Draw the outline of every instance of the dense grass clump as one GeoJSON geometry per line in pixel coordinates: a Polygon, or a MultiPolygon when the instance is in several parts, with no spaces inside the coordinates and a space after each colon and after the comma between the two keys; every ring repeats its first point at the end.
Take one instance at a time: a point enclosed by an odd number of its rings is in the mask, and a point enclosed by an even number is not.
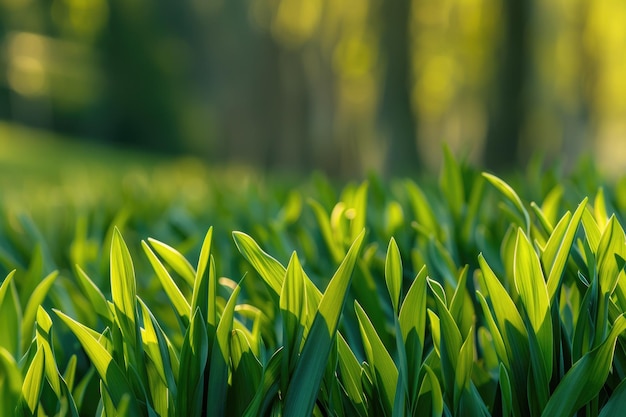
{"type": "Polygon", "coordinates": [[[626,316],[626,239],[622,225],[624,187],[603,185],[590,167],[583,167],[565,178],[556,171],[531,170],[507,181],[458,163],[447,152],[439,179],[398,179],[385,182],[374,176],[363,182],[337,187],[318,174],[295,185],[254,178],[243,172],[216,174],[199,165],[152,165],[82,180],[70,175],[45,189],[8,190],[0,205],[0,416],[201,416],[420,416],[424,415],[565,416],[611,416],[626,404],[626,316]]]}

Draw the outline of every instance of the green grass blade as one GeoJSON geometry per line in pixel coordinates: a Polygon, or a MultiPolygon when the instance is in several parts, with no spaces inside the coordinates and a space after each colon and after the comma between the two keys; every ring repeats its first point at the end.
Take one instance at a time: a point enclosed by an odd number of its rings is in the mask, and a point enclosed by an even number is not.
{"type": "Polygon", "coordinates": [[[514,274],[515,285],[524,306],[537,341],[545,372],[545,376],[548,380],[535,382],[547,385],[552,372],[553,350],[553,340],[552,323],[550,311],[550,301],[539,259],[532,245],[522,230],[518,229],[515,253],[514,274]]]}
{"type": "Polygon", "coordinates": [[[349,239],[352,241],[357,238],[361,231],[366,227],[367,209],[367,200],[369,183],[365,180],[354,192],[348,208],[349,212],[354,213],[353,215],[350,215],[350,232],[349,239]]]}
{"type": "Polygon", "coordinates": [[[626,259],[626,241],[624,231],[614,215],[608,221],[599,241],[597,252],[598,279],[601,293],[611,295],[617,285],[621,270],[616,260],[616,255],[626,259]]]}
{"type": "Polygon", "coordinates": [[[559,383],[542,413],[542,417],[568,417],[573,415],[578,409],[598,395],[605,383],[612,365],[615,346],[618,337],[626,328],[626,318],[622,315],[616,319],[606,340],[599,346],[585,355],[572,366],[559,383]]]}
{"type": "Polygon", "coordinates": [[[554,299],[561,281],[567,260],[570,252],[581,220],[587,203],[586,197],[579,205],[569,221],[565,230],[559,227],[562,222],[570,216],[565,215],[548,240],[541,258],[548,274],[547,287],[550,300],[554,299]]]}
{"type": "Polygon", "coordinates": [[[465,191],[464,191],[462,174],[460,165],[454,158],[448,146],[443,146],[443,157],[444,155],[442,171],[440,178],[440,188],[444,191],[448,204],[453,215],[457,219],[459,219],[464,209],[465,203],[465,191]]]}
{"type": "MultiPolygon", "coordinates": [[[[312,209],[316,218],[322,236],[327,245],[329,251],[334,262],[340,262],[345,253],[341,243],[335,237],[331,220],[328,214],[321,204],[311,198],[307,202],[312,209]]],[[[333,209],[334,214],[338,212],[333,209]]]]}
{"type": "Polygon", "coordinates": [[[37,313],[39,307],[44,301],[50,289],[54,283],[58,275],[57,270],[51,273],[40,282],[32,293],[24,310],[24,313],[21,324],[22,341],[21,346],[22,352],[25,352],[31,342],[31,337],[34,332],[34,326],[37,313]]]}
{"type": "Polygon", "coordinates": [[[601,186],[597,192],[596,196],[594,200],[594,216],[600,230],[604,230],[609,220],[604,194],[604,190],[601,186]]]}
{"type": "Polygon", "coordinates": [[[22,409],[29,412],[33,416],[37,415],[38,406],[43,385],[45,361],[44,351],[38,348],[29,366],[22,386],[22,409]]]}
{"type": "Polygon", "coordinates": [[[400,294],[402,286],[402,262],[398,246],[394,238],[391,238],[388,246],[385,264],[385,278],[388,291],[391,298],[394,314],[398,314],[398,311],[400,299],[400,294]]]}
{"type": "MultiPolygon", "coordinates": [[[[210,267],[209,273],[205,273],[210,261],[210,255],[212,240],[212,228],[209,228],[202,245],[193,286],[193,291],[191,305],[191,311],[195,311],[199,308],[203,317],[207,318],[207,322],[211,322],[215,325],[215,314],[211,314],[209,319],[210,305],[214,307],[214,301],[215,289],[210,287],[216,285],[215,280],[211,280],[210,267]]],[[[209,340],[209,347],[211,344],[211,340],[209,340]]],[[[210,312],[213,313],[213,307],[210,312]]]]}
{"type": "Polygon", "coordinates": [[[301,342],[304,335],[305,327],[307,319],[307,310],[304,273],[295,251],[289,263],[284,281],[279,304],[281,312],[283,325],[283,344],[285,349],[284,360],[282,370],[282,382],[281,386],[284,390],[287,387],[290,373],[297,360],[297,356],[299,355],[301,342]]]}
{"type": "Polygon", "coordinates": [[[519,410],[522,415],[528,412],[526,399],[528,370],[530,354],[528,347],[528,335],[522,318],[515,304],[482,255],[480,253],[478,259],[482,274],[482,282],[481,289],[486,287],[495,321],[502,335],[502,339],[505,345],[511,368],[509,368],[515,401],[515,409],[519,410]]]}
{"type": "Polygon", "coordinates": [[[427,270],[424,265],[415,278],[408,291],[401,307],[398,321],[402,333],[402,337],[406,351],[407,363],[407,372],[408,376],[407,387],[411,403],[416,403],[419,387],[418,377],[421,366],[422,359],[425,340],[426,322],[426,304],[427,300],[426,283],[427,270]]]}
{"type": "MultiPolygon", "coordinates": [[[[154,370],[157,372],[160,378],[166,385],[168,389],[175,399],[177,391],[175,375],[173,371],[166,339],[162,329],[154,316],[145,303],[139,297],[139,303],[141,308],[144,326],[142,333],[142,341],[146,354],[152,361],[154,370]]],[[[153,395],[151,398],[157,400],[158,398],[153,395]]]]}
{"type": "Polygon", "coordinates": [[[191,318],[191,307],[163,264],[152,251],[145,241],[142,241],[142,246],[163,288],[175,310],[181,318],[185,327],[187,326],[191,318]]]}
{"type": "Polygon", "coordinates": [[[132,351],[130,359],[130,363],[136,366],[142,361],[135,353],[139,339],[137,320],[136,285],[134,267],[129,251],[118,229],[115,227],[112,239],[111,246],[110,260],[111,290],[112,300],[115,307],[115,316],[123,336],[125,342],[130,344],[132,351]]]}
{"type": "Polygon", "coordinates": [[[210,372],[206,394],[207,408],[206,415],[218,417],[224,415],[225,407],[225,402],[228,386],[230,358],[230,339],[233,327],[233,320],[236,303],[240,290],[239,284],[234,290],[225,307],[216,330],[214,345],[211,351],[211,355],[209,364],[210,368],[210,372]]]}
{"type": "Polygon", "coordinates": [[[21,394],[21,389],[23,382],[23,378],[18,365],[16,361],[8,350],[0,346],[0,375],[3,375],[2,390],[0,390],[0,394],[4,393],[3,401],[0,402],[0,411],[3,416],[9,416],[14,412],[21,394]]]}
{"type": "MultiPolygon", "coordinates": [[[[467,337],[461,346],[457,359],[455,372],[454,395],[455,410],[462,410],[461,405],[461,401],[462,397],[469,397],[472,395],[471,390],[471,378],[474,361],[474,339],[473,329],[470,330],[467,337]]],[[[459,411],[457,414],[461,414],[459,411]]]]}
{"type": "Polygon", "coordinates": [[[445,301],[441,296],[441,290],[437,288],[440,285],[435,281],[429,279],[428,284],[434,296],[435,303],[440,326],[439,351],[441,362],[444,390],[450,406],[454,405],[455,411],[458,407],[454,400],[457,361],[463,342],[462,336],[455,321],[447,307],[445,301]]]}
{"type": "Polygon", "coordinates": [[[423,365],[424,375],[418,396],[418,401],[414,411],[413,415],[427,415],[429,409],[431,417],[442,417],[444,410],[444,402],[439,379],[433,370],[427,365],[423,365]]]}
{"type": "Polygon", "coordinates": [[[202,414],[203,398],[205,390],[203,377],[207,363],[208,353],[208,340],[205,320],[199,308],[195,310],[184,339],[180,355],[180,364],[177,387],[176,408],[178,415],[183,416],[194,416],[202,414]]]}
{"type": "Polygon", "coordinates": [[[78,339],[99,375],[114,404],[119,405],[124,395],[129,395],[131,399],[130,408],[135,414],[131,415],[138,415],[139,411],[137,405],[133,399],[135,398],[129,383],[120,367],[113,359],[111,355],[92,335],[92,330],[81,324],[58,310],[53,310],[78,339]]]}
{"type": "Polygon", "coordinates": [[[365,396],[361,384],[361,375],[362,369],[356,357],[350,347],[341,333],[337,333],[338,341],[337,345],[339,358],[338,364],[341,375],[341,381],[348,397],[351,401],[360,416],[366,416],[367,412],[365,396]]]}
{"type": "Polygon", "coordinates": [[[80,266],[76,265],[76,276],[81,287],[85,293],[95,312],[108,323],[111,323],[113,320],[111,312],[109,309],[106,299],[98,287],[89,277],[80,266]]]}
{"type": "Polygon", "coordinates": [[[279,379],[283,353],[283,349],[279,348],[272,356],[266,365],[264,366],[261,384],[259,385],[253,400],[244,413],[244,417],[256,417],[266,415],[265,411],[271,405],[274,400],[279,388],[279,379]]]}
{"type": "Polygon", "coordinates": [[[14,276],[16,271],[12,270],[5,278],[0,286],[0,306],[2,306],[5,296],[9,289],[10,288],[10,284],[14,276]]]}
{"type": "Polygon", "coordinates": [[[513,407],[513,397],[510,379],[506,367],[502,363],[499,368],[499,383],[501,395],[502,411],[502,416],[505,417],[512,416],[513,414],[512,405],[513,407]]]}
{"type": "Polygon", "coordinates": [[[181,276],[190,287],[193,287],[196,275],[196,271],[186,258],[182,254],[172,247],[166,244],[152,238],[148,238],[147,240],[161,258],[163,258],[168,265],[179,275],[181,276]]]}
{"type": "Polygon", "coordinates": [[[394,362],[375,329],[370,319],[360,305],[355,300],[355,309],[358,319],[366,355],[371,369],[373,382],[381,396],[380,400],[386,415],[391,417],[392,413],[398,378],[398,371],[394,362]]]}
{"type": "Polygon", "coordinates": [[[626,379],[624,379],[615,389],[612,393],[606,404],[603,406],[601,411],[598,417],[610,417],[617,416],[622,414],[624,409],[624,404],[626,404],[626,379]]]}
{"type": "Polygon", "coordinates": [[[524,227],[526,232],[529,233],[531,224],[529,214],[516,192],[506,182],[494,175],[484,172],[481,174],[511,203],[512,203],[520,217],[521,222],[524,227]]]}
{"type": "Polygon", "coordinates": [[[36,336],[38,348],[44,351],[45,367],[45,375],[51,387],[58,398],[61,398],[62,393],[60,379],[54,355],[52,350],[51,339],[52,320],[44,309],[40,305],[37,310],[36,331],[36,336]]]}
{"type": "Polygon", "coordinates": [[[257,243],[248,235],[242,232],[232,232],[232,236],[239,251],[244,257],[253,267],[277,296],[281,293],[286,268],[275,259],[261,249],[257,243]]]}
{"type": "Polygon", "coordinates": [[[434,235],[435,237],[439,237],[440,227],[434,212],[423,191],[413,181],[406,181],[406,190],[408,194],[409,200],[413,209],[415,219],[426,231],[430,235],[434,235]]]}
{"type": "Polygon", "coordinates": [[[594,254],[598,252],[597,251],[601,236],[601,231],[593,216],[590,211],[588,207],[584,211],[582,217],[582,222],[588,242],[594,254]]]}
{"type": "Polygon", "coordinates": [[[230,347],[232,366],[232,380],[231,387],[228,392],[228,415],[240,416],[244,415],[246,409],[252,402],[255,396],[257,389],[261,383],[263,374],[263,369],[261,364],[252,351],[250,344],[244,332],[234,328],[230,343],[230,347]]]}
{"type": "Polygon", "coordinates": [[[510,362],[506,347],[500,331],[495,321],[492,313],[483,294],[478,290],[476,294],[477,299],[482,308],[483,314],[483,318],[486,323],[493,341],[494,348],[502,365],[510,369],[510,362]]]}
{"type": "Polygon", "coordinates": [[[293,417],[312,414],[321,381],[337,330],[340,316],[351,280],[353,270],[365,236],[364,230],[355,240],[330,282],[322,298],[297,365],[294,370],[291,383],[286,394],[284,414],[285,417],[293,417]]]}

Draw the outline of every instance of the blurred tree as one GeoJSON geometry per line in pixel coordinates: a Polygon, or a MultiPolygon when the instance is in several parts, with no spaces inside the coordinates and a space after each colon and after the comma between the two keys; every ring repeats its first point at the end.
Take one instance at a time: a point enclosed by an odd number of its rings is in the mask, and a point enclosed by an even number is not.
{"type": "Polygon", "coordinates": [[[163,15],[163,3],[131,2],[120,0],[110,0],[109,28],[102,37],[101,45],[104,56],[104,63],[107,89],[105,94],[106,110],[110,117],[107,137],[114,141],[136,146],[141,146],[151,150],[172,152],[180,150],[180,127],[178,123],[180,104],[176,90],[181,87],[175,74],[168,73],[172,65],[180,65],[180,62],[172,62],[167,46],[168,36],[167,26],[168,16],[163,15]]]}
{"type": "Polygon", "coordinates": [[[380,114],[384,134],[387,138],[387,147],[385,161],[385,172],[390,175],[405,175],[416,171],[421,167],[417,150],[415,113],[412,108],[411,101],[412,88],[409,25],[411,14],[411,0],[395,0],[393,1],[382,1],[380,15],[382,19],[382,43],[381,50],[384,69],[383,86],[383,93],[380,114]]]}
{"type": "Polygon", "coordinates": [[[488,168],[495,170],[509,169],[520,163],[519,156],[520,142],[526,116],[526,91],[530,57],[528,41],[528,31],[531,15],[531,0],[502,0],[502,11],[503,15],[502,24],[503,31],[501,44],[499,50],[500,59],[498,65],[498,70],[492,92],[492,99],[489,107],[490,115],[486,143],[484,149],[484,162],[488,168]]]}

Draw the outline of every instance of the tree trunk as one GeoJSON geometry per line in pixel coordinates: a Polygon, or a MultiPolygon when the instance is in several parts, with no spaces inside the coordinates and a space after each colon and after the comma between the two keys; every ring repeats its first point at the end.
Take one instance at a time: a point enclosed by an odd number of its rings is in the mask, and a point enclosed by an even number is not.
{"type": "Polygon", "coordinates": [[[527,29],[530,18],[530,2],[526,0],[503,0],[504,26],[504,34],[500,52],[501,63],[490,110],[490,118],[484,155],[484,161],[487,168],[497,171],[509,169],[525,161],[520,161],[519,154],[521,133],[525,119],[525,89],[529,65],[527,29]]]}
{"type": "Polygon", "coordinates": [[[417,125],[411,102],[411,70],[409,24],[411,5],[411,0],[382,1],[381,12],[383,28],[381,51],[385,66],[382,107],[380,114],[384,134],[387,138],[388,147],[386,155],[385,168],[387,175],[406,175],[415,171],[420,167],[417,149],[416,133],[417,125]]]}

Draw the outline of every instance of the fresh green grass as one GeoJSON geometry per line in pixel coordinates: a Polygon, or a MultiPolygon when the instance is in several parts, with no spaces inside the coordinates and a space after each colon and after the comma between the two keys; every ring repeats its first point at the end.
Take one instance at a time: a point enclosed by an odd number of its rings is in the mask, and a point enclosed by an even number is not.
{"type": "Polygon", "coordinates": [[[536,169],[505,181],[458,162],[447,151],[439,179],[381,181],[378,177],[337,187],[317,175],[295,186],[251,177],[242,184],[242,171],[219,174],[198,164],[153,162],[109,175],[105,172],[85,181],[60,176],[51,187],[33,193],[29,188],[10,192],[23,203],[17,206],[4,197],[0,211],[0,416],[141,416],[413,416],[432,415],[471,416],[611,416],[626,405],[626,317],[626,237],[622,227],[624,182],[606,186],[588,165],[569,175],[536,169]]]}

